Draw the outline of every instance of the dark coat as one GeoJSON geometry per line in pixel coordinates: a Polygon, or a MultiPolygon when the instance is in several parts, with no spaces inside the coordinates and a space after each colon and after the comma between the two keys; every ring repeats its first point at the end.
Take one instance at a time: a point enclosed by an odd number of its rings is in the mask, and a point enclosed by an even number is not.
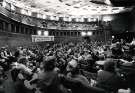
{"type": "Polygon", "coordinates": [[[63,77],[62,81],[61,81],[63,85],[67,88],[71,89],[72,91],[72,93],[104,93],[106,92],[102,89],[94,87],[92,87],[81,82],[77,80],[75,80],[71,78],[69,78],[63,77]]]}
{"type": "Polygon", "coordinates": [[[60,81],[58,77],[58,73],[53,71],[49,71],[51,72],[43,72],[38,75],[38,81],[37,85],[40,89],[42,93],[65,93],[65,90],[61,88],[61,86],[60,81]]]}

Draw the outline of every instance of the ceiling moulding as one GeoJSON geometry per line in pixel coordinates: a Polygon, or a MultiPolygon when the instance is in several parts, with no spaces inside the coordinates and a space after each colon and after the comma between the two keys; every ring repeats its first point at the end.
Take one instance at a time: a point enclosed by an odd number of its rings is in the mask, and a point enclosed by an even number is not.
{"type": "MultiPolygon", "coordinates": [[[[35,12],[40,13],[44,15],[48,15],[52,16],[50,15],[63,16],[70,17],[70,15],[73,16],[77,17],[93,15],[98,15],[109,14],[113,14],[117,13],[124,12],[132,10],[132,7],[127,8],[123,7],[117,7],[109,6],[105,4],[102,4],[101,6],[97,4],[93,3],[90,2],[94,1],[103,3],[104,2],[109,2],[106,0],[61,0],[63,1],[57,0],[52,1],[47,0],[43,1],[41,0],[21,0],[22,2],[22,3],[21,4],[19,0],[9,0],[10,1],[15,1],[14,5],[13,3],[11,3],[15,6],[21,7],[21,8],[25,10],[25,9],[29,11],[30,10],[31,12],[35,12]],[[62,3],[59,2],[69,3],[74,2],[80,2],[75,4],[74,5],[68,6],[62,3]],[[26,6],[28,5],[24,3],[23,2],[23,1],[27,2],[31,2],[30,5],[26,6]],[[46,2],[48,2],[48,1],[51,3],[48,5],[47,6],[46,2]],[[33,5],[34,5],[34,8],[30,6],[33,5]],[[42,1],[42,2],[38,2],[41,1],[42,1]],[[34,3],[37,2],[39,3],[34,3]],[[44,2],[45,2],[44,4],[43,2],[44,2]],[[58,5],[57,3],[58,1],[58,5]],[[57,2],[54,2],[55,1],[57,2]],[[38,7],[39,6],[41,7],[38,7]],[[57,7],[58,6],[60,7],[57,7]]],[[[7,0],[7,2],[9,1],[7,0]]]]}

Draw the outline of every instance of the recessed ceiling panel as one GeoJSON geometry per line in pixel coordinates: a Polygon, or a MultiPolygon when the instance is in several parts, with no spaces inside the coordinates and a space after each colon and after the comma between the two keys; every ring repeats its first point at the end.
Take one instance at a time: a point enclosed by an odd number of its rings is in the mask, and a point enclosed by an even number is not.
{"type": "Polygon", "coordinates": [[[102,3],[101,1],[100,3],[101,0],[7,0],[7,2],[11,2],[15,4],[13,5],[19,6],[17,7],[32,9],[30,10],[35,12],[35,11],[39,12],[44,13],[48,12],[48,14],[51,13],[49,14],[60,15],[64,15],[81,16],[96,15],[101,14],[109,14],[120,13],[121,11],[124,12],[122,11],[127,11],[132,9],[132,7],[125,7],[127,8],[121,7],[117,7],[111,6],[110,1],[111,0],[102,0],[102,3]]]}

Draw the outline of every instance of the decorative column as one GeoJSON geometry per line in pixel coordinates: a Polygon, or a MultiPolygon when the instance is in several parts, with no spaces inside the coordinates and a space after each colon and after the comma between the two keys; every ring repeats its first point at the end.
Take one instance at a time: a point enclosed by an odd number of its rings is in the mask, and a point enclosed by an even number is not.
{"type": "Polygon", "coordinates": [[[21,33],[21,26],[19,26],[19,30],[18,33],[21,33]]]}
{"type": "Polygon", "coordinates": [[[24,30],[23,34],[26,34],[26,28],[25,27],[23,28],[24,30]]]}
{"type": "Polygon", "coordinates": [[[16,33],[17,32],[16,29],[16,25],[14,25],[14,32],[16,33]]]}
{"type": "Polygon", "coordinates": [[[12,28],[10,22],[8,25],[8,32],[11,32],[12,28]]]}
{"type": "Polygon", "coordinates": [[[3,22],[3,29],[5,32],[6,28],[6,24],[7,23],[3,22]]]}
{"type": "Polygon", "coordinates": [[[103,28],[104,32],[104,41],[106,42],[110,40],[111,38],[111,33],[112,29],[111,26],[104,26],[104,30],[103,28]]]}

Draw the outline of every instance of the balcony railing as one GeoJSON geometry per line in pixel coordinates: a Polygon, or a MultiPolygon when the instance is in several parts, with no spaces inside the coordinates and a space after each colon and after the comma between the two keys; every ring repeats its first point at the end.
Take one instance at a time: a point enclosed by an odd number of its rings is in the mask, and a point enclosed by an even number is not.
{"type": "Polygon", "coordinates": [[[94,23],[92,24],[85,23],[81,23],[65,22],[60,22],[44,20],[44,19],[42,20],[38,18],[33,17],[24,15],[22,14],[16,13],[12,11],[6,9],[1,6],[0,7],[0,14],[1,14],[9,18],[18,22],[20,22],[27,25],[34,26],[47,29],[51,29],[64,30],[96,30],[101,28],[94,23]]]}

